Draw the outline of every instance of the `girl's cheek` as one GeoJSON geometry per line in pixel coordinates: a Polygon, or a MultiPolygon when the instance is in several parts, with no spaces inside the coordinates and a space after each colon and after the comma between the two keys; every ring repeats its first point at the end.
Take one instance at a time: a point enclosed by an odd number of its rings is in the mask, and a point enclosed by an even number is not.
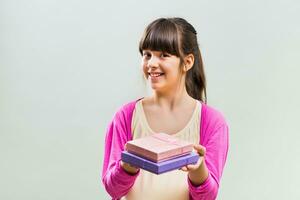
{"type": "Polygon", "coordinates": [[[142,65],[143,70],[146,71],[148,70],[147,65],[148,64],[143,62],[142,65]]]}
{"type": "Polygon", "coordinates": [[[146,63],[142,62],[141,65],[144,71],[147,70],[147,67],[146,63]]]}
{"type": "Polygon", "coordinates": [[[143,72],[145,77],[148,78],[148,71],[147,67],[143,66],[143,72]]]}

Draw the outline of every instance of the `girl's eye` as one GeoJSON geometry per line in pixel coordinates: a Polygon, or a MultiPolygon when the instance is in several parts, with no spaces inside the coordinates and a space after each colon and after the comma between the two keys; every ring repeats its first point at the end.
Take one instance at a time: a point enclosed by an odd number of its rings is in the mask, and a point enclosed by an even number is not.
{"type": "Polygon", "coordinates": [[[171,56],[167,53],[163,53],[162,52],[161,57],[168,57],[171,56]]]}
{"type": "Polygon", "coordinates": [[[152,57],[151,56],[151,54],[146,52],[144,52],[143,55],[143,57],[148,58],[152,57]]]}

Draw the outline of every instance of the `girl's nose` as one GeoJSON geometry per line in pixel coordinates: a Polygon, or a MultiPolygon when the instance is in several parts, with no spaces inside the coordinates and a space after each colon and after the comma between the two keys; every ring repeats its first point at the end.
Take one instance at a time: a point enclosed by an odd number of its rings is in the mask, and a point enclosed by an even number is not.
{"type": "Polygon", "coordinates": [[[157,68],[159,65],[159,60],[156,56],[152,56],[151,59],[149,59],[147,66],[149,68],[157,68]]]}

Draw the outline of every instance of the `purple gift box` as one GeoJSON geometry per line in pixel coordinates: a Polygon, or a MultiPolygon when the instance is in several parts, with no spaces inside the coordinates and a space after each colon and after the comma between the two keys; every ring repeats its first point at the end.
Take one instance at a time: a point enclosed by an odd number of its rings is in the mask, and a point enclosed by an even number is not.
{"type": "Polygon", "coordinates": [[[133,154],[126,151],[122,151],[121,157],[122,161],[143,169],[156,174],[160,174],[177,169],[189,164],[194,164],[198,162],[199,156],[197,153],[193,152],[187,155],[185,155],[157,163],[138,156],[133,154]]]}

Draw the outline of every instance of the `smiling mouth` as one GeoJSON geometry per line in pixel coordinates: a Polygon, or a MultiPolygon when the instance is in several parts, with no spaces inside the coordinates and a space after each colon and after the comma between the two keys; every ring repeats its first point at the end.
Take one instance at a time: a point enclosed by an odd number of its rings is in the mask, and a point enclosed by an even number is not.
{"type": "Polygon", "coordinates": [[[147,74],[151,77],[158,77],[164,75],[164,73],[149,73],[147,74]]]}

